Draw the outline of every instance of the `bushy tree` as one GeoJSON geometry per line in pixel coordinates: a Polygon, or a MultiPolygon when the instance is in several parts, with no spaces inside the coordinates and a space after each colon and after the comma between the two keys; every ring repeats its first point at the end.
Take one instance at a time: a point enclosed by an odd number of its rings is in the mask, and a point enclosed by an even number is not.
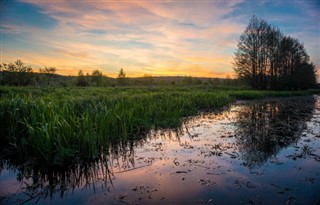
{"type": "Polygon", "coordinates": [[[316,78],[315,72],[311,72],[312,63],[310,63],[309,57],[303,45],[298,40],[288,36],[284,36],[278,28],[270,24],[266,21],[260,18],[253,16],[249,24],[240,38],[237,51],[235,52],[234,63],[234,69],[240,79],[247,81],[254,89],[306,89],[314,86],[315,84],[312,79],[316,78]],[[304,76],[309,78],[309,83],[305,80],[301,80],[299,76],[304,76]],[[300,75],[306,72],[309,74],[300,75]]]}
{"type": "Polygon", "coordinates": [[[32,84],[34,80],[33,69],[31,66],[28,66],[24,64],[21,60],[18,60],[13,63],[9,63],[9,64],[4,63],[1,65],[2,75],[1,80],[1,84],[19,86],[24,86],[32,84]]]}
{"type": "Polygon", "coordinates": [[[103,76],[102,72],[97,69],[98,70],[94,70],[91,75],[91,82],[92,82],[97,86],[101,86],[102,84],[103,76]]]}
{"type": "Polygon", "coordinates": [[[309,63],[303,62],[305,63],[300,64],[295,71],[294,76],[294,82],[297,88],[306,89],[313,87],[317,84],[316,73],[316,69],[314,64],[313,63],[309,63]]]}
{"type": "Polygon", "coordinates": [[[55,67],[49,67],[45,66],[44,68],[40,68],[39,71],[40,73],[44,74],[44,79],[47,83],[48,87],[50,83],[50,81],[51,79],[53,75],[54,75],[57,70],[55,67]]]}
{"type": "Polygon", "coordinates": [[[124,68],[121,68],[118,75],[117,79],[117,83],[120,85],[126,85],[127,83],[126,74],[123,69],[124,68]]]}
{"type": "Polygon", "coordinates": [[[79,70],[77,80],[77,86],[88,86],[89,84],[87,78],[84,74],[82,70],[79,70]]]}

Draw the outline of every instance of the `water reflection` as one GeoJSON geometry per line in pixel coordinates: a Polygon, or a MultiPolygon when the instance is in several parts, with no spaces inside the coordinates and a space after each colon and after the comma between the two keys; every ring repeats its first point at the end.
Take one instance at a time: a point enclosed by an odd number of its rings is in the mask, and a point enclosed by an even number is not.
{"type": "MultiPolygon", "coordinates": [[[[19,204],[22,204],[31,201],[37,202],[41,199],[48,199],[52,200],[54,196],[62,198],[66,196],[69,192],[73,192],[75,188],[82,187],[85,189],[89,187],[94,187],[96,181],[103,181],[105,185],[109,182],[111,182],[112,177],[112,173],[109,168],[109,162],[107,158],[101,157],[99,160],[78,164],[71,167],[57,169],[40,166],[38,164],[25,162],[24,164],[13,164],[7,161],[2,163],[1,171],[12,172],[16,173],[16,180],[19,182],[21,190],[17,194],[23,193],[25,195],[18,198],[19,204]]],[[[7,185],[2,185],[2,192],[9,188],[7,185]]],[[[14,197],[15,193],[11,193],[11,196],[4,196],[4,201],[6,197],[14,197]]],[[[1,183],[6,180],[4,177],[1,183]]]]}
{"type": "Polygon", "coordinates": [[[241,153],[246,165],[250,167],[260,165],[267,161],[272,156],[276,155],[280,149],[288,145],[297,141],[301,137],[301,133],[306,127],[306,122],[312,118],[316,101],[313,97],[305,98],[298,98],[291,98],[277,99],[273,101],[251,102],[235,108],[236,115],[235,124],[236,125],[235,134],[238,144],[238,148],[241,153]]]}
{"type": "MultiPolygon", "coordinates": [[[[142,147],[155,137],[161,136],[161,140],[168,141],[172,140],[174,141],[179,140],[179,136],[182,131],[178,129],[175,130],[165,130],[151,131],[140,136],[139,138],[131,139],[112,144],[106,152],[101,154],[98,159],[86,160],[79,160],[68,167],[49,167],[32,159],[22,162],[15,159],[2,156],[0,162],[0,174],[11,172],[9,178],[1,177],[0,196],[0,201],[5,203],[7,199],[11,201],[16,200],[18,204],[22,204],[30,202],[37,203],[40,201],[55,200],[66,197],[70,193],[76,192],[79,190],[91,190],[96,191],[96,184],[99,184],[99,187],[108,190],[113,187],[114,174],[123,173],[151,165],[154,159],[146,158],[143,160],[144,166],[135,165],[135,149],[142,147]],[[12,172],[16,176],[14,180],[17,182],[13,187],[8,187],[7,181],[12,181],[12,172]],[[12,190],[20,190],[17,192],[12,190]]],[[[157,152],[162,150],[161,142],[148,148],[151,151],[157,152]]]]}

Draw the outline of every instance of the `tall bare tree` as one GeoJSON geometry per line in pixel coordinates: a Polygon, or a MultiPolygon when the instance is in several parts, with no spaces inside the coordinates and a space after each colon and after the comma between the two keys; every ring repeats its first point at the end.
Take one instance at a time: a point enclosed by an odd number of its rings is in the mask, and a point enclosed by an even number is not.
{"type": "Polygon", "coordinates": [[[238,48],[235,53],[234,62],[234,69],[239,78],[246,80],[254,89],[297,89],[310,87],[314,86],[308,83],[308,86],[300,84],[306,81],[299,81],[299,75],[295,74],[299,71],[300,73],[305,71],[306,68],[309,74],[304,76],[308,76],[312,79],[315,78],[315,72],[312,76],[310,73],[311,67],[308,56],[304,47],[298,40],[291,37],[284,36],[278,28],[270,24],[266,21],[260,18],[253,16],[251,20],[241,36],[238,44],[238,48]],[[309,63],[309,67],[305,65],[309,63]]]}

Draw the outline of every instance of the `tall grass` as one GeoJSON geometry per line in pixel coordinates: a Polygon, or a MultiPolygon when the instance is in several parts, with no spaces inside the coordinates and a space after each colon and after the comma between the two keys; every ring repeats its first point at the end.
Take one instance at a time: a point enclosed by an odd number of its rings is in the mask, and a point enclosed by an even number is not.
{"type": "Polygon", "coordinates": [[[151,129],[162,128],[173,128],[179,126],[183,117],[193,115],[202,110],[206,111],[225,106],[236,99],[253,99],[268,96],[281,96],[311,94],[304,92],[285,92],[229,90],[212,90],[205,87],[191,88],[186,87],[182,88],[155,87],[151,88],[143,87],[131,88],[127,87],[117,88],[88,88],[84,89],[78,88],[59,89],[49,88],[17,88],[1,87],[0,92],[0,126],[1,142],[3,153],[12,153],[21,160],[35,158],[49,165],[63,165],[77,159],[92,158],[98,157],[102,151],[108,151],[112,144],[125,142],[129,138],[138,138],[143,133],[151,129]]]}

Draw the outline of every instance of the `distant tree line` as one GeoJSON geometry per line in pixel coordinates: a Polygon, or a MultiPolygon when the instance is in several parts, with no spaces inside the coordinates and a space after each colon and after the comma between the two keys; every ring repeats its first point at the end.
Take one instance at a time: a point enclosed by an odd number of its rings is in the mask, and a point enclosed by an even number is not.
{"type": "Polygon", "coordinates": [[[31,66],[25,65],[20,59],[12,63],[4,63],[0,64],[0,85],[19,86],[77,86],[84,87],[89,86],[104,87],[111,86],[109,87],[120,86],[205,86],[213,88],[241,87],[245,86],[241,80],[237,79],[231,79],[227,77],[226,79],[220,78],[200,78],[189,76],[179,76],[155,77],[149,74],[145,74],[143,77],[129,78],[123,68],[120,69],[116,78],[111,78],[106,76],[99,70],[94,70],[90,73],[85,73],[80,69],[77,76],[64,76],[56,74],[58,68],[47,66],[40,68],[37,73],[31,66]]]}
{"type": "Polygon", "coordinates": [[[33,71],[32,67],[28,66],[27,66],[20,60],[18,60],[13,63],[9,63],[9,64],[4,63],[0,64],[0,70],[2,71],[0,76],[0,80],[1,84],[7,85],[20,86],[26,86],[32,84],[34,81],[33,71]]]}
{"type": "Polygon", "coordinates": [[[94,86],[98,87],[105,86],[109,85],[109,82],[107,82],[106,76],[103,75],[102,71],[101,71],[97,69],[97,70],[92,71],[91,76],[88,72],[85,76],[84,73],[82,70],[79,70],[76,83],[77,86],[94,86]]]}
{"type": "MultiPolygon", "coordinates": [[[[53,67],[49,67],[45,66],[45,67],[39,69],[39,72],[34,72],[34,69],[30,66],[25,65],[21,60],[17,60],[13,63],[4,63],[0,64],[0,85],[19,86],[48,86],[57,85],[66,86],[67,84],[66,80],[60,79],[64,77],[59,75],[56,74],[57,68],[53,67]]],[[[107,85],[106,81],[101,71],[95,69],[90,76],[87,72],[87,76],[84,76],[83,71],[79,70],[78,77],[76,83],[72,82],[68,82],[70,85],[85,86],[90,86],[88,85],[96,86],[100,86],[107,85]]],[[[68,80],[74,81],[74,77],[67,77],[68,80]]]]}
{"type": "Polygon", "coordinates": [[[234,63],[234,69],[240,79],[242,79],[249,83],[253,88],[263,90],[267,89],[278,90],[301,89],[306,89],[314,87],[316,84],[316,72],[315,65],[311,62],[304,46],[298,39],[288,36],[283,35],[279,28],[260,18],[253,16],[249,24],[244,31],[240,38],[237,51],[235,52],[234,63]]]}
{"type": "Polygon", "coordinates": [[[19,86],[47,86],[56,85],[57,83],[57,78],[60,76],[54,73],[58,70],[54,67],[48,67],[46,66],[42,68],[39,68],[39,72],[35,72],[33,68],[30,66],[25,65],[22,61],[19,59],[12,63],[4,63],[0,64],[0,85],[19,86]]]}

